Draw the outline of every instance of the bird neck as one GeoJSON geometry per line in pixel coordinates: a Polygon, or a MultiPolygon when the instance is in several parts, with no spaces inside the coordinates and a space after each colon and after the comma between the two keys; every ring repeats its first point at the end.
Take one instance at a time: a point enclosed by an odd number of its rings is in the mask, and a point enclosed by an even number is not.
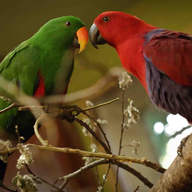
{"type": "Polygon", "coordinates": [[[143,37],[136,37],[134,38],[128,39],[128,40],[123,42],[123,43],[116,47],[116,49],[120,58],[122,64],[125,69],[130,72],[140,80],[141,83],[145,88],[147,92],[147,87],[145,75],[145,62],[143,56],[143,47],[145,40],[143,37]]]}

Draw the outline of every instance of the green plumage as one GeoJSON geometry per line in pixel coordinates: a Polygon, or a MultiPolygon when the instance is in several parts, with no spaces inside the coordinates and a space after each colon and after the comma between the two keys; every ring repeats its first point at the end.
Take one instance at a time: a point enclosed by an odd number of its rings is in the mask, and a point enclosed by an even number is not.
{"type": "MultiPolygon", "coordinates": [[[[78,48],[74,44],[75,39],[76,33],[80,28],[84,27],[84,23],[79,19],[75,17],[71,16],[66,16],[51,20],[44,25],[40,30],[29,39],[25,41],[18,46],[12,51],[8,54],[0,64],[0,75],[7,80],[21,88],[23,92],[27,94],[32,96],[35,90],[35,86],[38,80],[38,73],[39,71],[44,80],[45,90],[45,95],[58,94],[62,94],[66,89],[71,76],[73,70],[75,49],[78,48]],[[70,22],[70,26],[66,26],[66,22],[70,22]]],[[[13,116],[17,115],[18,112],[16,108],[14,108],[4,113],[0,114],[0,135],[8,126],[13,116]]],[[[10,105],[12,103],[0,98],[0,110],[10,105]]],[[[0,93],[4,94],[4,90],[0,89],[0,93]]],[[[9,85],[6,89],[9,90],[9,85]]]]}

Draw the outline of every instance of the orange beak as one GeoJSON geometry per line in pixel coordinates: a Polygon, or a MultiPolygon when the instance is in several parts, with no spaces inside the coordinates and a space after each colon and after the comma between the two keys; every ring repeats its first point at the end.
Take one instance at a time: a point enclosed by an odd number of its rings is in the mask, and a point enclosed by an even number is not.
{"type": "Polygon", "coordinates": [[[80,46],[80,48],[79,53],[83,51],[85,48],[88,42],[88,39],[89,37],[87,29],[84,27],[80,28],[76,33],[77,39],[78,37],[78,42],[80,46]]]}

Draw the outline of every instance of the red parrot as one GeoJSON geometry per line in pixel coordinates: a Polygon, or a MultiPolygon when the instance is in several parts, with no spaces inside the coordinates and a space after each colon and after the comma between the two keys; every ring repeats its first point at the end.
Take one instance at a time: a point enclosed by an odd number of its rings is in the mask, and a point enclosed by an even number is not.
{"type": "Polygon", "coordinates": [[[177,32],[159,28],[153,26],[148,24],[134,16],[121,12],[111,11],[109,12],[104,12],[97,17],[91,27],[89,33],[91,42],[96,49],[98,44],[102,44],[106,43],[115,48],[125,69],[130,72],[139,79],[141,83],[145,88],[149,96],[155,105],[173,114],[179,114],[187,119],[192,124],[192,36],[185,33],[177,32]]]}

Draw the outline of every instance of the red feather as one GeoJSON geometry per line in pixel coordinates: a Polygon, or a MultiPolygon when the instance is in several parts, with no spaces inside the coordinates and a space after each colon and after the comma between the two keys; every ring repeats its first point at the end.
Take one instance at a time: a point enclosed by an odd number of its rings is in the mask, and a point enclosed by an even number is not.
{"type": "Polygon", "coordinates": [[[38,74],[39,82],[38,87],[34,94],[35,97],[37,98],[41,97],[45,95],[45,85],[44,80],[41,74],[40,75],[40,71],[38,74]]]}

